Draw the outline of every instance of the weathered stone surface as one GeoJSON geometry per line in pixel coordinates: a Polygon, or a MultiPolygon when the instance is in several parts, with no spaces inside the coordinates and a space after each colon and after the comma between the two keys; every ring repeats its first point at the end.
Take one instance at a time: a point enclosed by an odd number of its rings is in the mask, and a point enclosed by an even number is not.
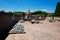
{"type": "Polygon", "coordinates": [[[21,19],[20,22],[21,23],[23,23],[25,21],[21,19]]]}
{"type": "MultiPolygon", "coordinates": [[[[28,21],[27,21],[21,24],[24,25],[24,27],[26,34],[9,34],[7,38],[5,39],[8,40],[60,40],[60,22],[57,21],[53,23],[50,23],[48,19],[50,18],[49,16],[46,20],[42,21],[39,21],[43,23],[44,24],[38,23],[40,24],[32,24],[28,21]]],[[[22,23],[20,23],[19,21],[18,25],[22,23]]]]}
{"type": "Polygon", "coordinates": [[[16,24],[9,33],[23,33],[24,31],[24,26],[22,25],[18,25],[16,24]]]}

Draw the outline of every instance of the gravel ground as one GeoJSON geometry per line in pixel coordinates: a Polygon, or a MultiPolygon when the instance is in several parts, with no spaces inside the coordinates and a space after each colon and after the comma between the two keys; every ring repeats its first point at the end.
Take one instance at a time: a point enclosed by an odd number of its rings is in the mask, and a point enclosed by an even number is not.
{"type": "Polygon", "coordinates": [[[28,21],[27,21],[23,23],[18,22],[17,24],[20,25],[21,23],[24,27],[26,33],[20,34],[9,34],[7,38],[5,39],[8,40],[60,40],[60,22],[57,22],[57,21],[53,23],[49,22],[46,18],[46,20],[42,21],[41,20],[39,24],[34,23],[36,24],[32,24],[28,21]]]}

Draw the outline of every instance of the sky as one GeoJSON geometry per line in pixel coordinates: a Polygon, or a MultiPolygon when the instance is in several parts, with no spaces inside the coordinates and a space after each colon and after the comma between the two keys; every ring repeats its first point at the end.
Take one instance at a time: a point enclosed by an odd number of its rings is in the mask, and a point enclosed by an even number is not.
{"type": "Polygon", "coordinates": [[[0,10],[9,11],[13,11],[11,12],[18,11],[22,11],[26,12],[28,10],[33,11],[31,12],[40,10],[43,11],[50,12],[54,12],[58,1],[59,3],[60,1],[60,0],[0,0],[0,10]]]}

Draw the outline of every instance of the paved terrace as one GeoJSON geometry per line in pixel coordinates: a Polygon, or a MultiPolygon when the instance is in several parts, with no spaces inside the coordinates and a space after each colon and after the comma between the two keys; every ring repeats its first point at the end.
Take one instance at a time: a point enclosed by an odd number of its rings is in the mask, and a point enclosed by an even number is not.
{"type": "Polygon", "coordinates": [[[47,19],[43,21],[39,21],[41,22],[38,24],[34,23],[36,24],[32,24],[31,22],[27,21],[23,23],[18,22],[17,24],[20,25],[21,23],[24,27],[26,33],[22,34],[9,34],[7,38],[5,39],[8,40],[60,40],[60,22],[55,21],[57,22],[53,23],[50,23],[47,19]]]}

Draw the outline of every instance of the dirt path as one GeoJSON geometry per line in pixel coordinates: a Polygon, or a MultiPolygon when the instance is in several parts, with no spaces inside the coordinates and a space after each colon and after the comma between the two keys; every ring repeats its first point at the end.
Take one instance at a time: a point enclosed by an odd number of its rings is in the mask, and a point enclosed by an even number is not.
{"type": "MultiPolygon", "coordinates": [[[[8,40],[60,40],[60,22],[50,23],[46,20],[44,21],[42,21],[38,24],[31,24],[31,23],[27,21],[21,24],[24,25],[25,29],[25,32],[27,33],[23,34],[11,34],[5,39],[8,40]]],[[[20,23],[21,22],[18,22],[18,26],[20,23]]]]}

